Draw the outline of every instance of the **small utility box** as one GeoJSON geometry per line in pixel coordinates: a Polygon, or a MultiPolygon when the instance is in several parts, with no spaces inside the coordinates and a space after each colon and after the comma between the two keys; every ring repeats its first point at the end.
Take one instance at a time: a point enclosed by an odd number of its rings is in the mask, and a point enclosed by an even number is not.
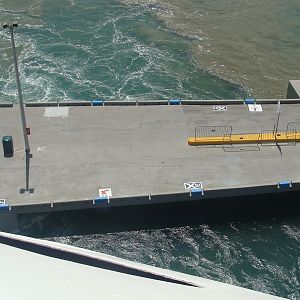
{"type": "Polygon", "coordinates": [[[2,140],[4,155],[6,157],[12,157],[14,152],[13,141],[13,140],[12,136],[3,136],[2,140]]]}

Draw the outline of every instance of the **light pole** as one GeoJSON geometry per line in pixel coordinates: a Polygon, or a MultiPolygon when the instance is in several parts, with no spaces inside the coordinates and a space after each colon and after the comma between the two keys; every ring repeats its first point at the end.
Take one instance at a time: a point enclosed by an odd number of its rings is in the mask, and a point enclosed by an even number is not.
{"type": "Polygon", "coordinates": [[[15,44],[13,30],[14,28],[18,27],[18,22],[13,22],[15,23],[9,25],[4,23],[3,27],[4,29],[9,28],[11,37],[11,41],[12,45],[14,60],[15,69],[17,86],[19,99],[20,110],[23,133],[25,146],[26,160],[26,190],[30,189],[29,188],[29,169],[30,149],[28,137],[28,133],[26,127],[26,121],[24,105],[23,101],[21,88],[19,74],[15,44]]]}

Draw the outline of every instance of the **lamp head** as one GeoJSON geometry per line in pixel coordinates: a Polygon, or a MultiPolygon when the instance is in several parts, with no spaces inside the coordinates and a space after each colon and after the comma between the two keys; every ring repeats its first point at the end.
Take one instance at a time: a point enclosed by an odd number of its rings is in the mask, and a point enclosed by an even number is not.
{"type": "Polygon", "coordinates": [[[13,22],[13,25],[12,23],[13,27],[18,27],[18,22],[14,21],[16,22],[13,22]]]}
{"type": "Polygon", "coordinates": [[[3,25],[4,30],[5,29],[9,27],[7,23],[6,23],[4,24],[3,25]]]}

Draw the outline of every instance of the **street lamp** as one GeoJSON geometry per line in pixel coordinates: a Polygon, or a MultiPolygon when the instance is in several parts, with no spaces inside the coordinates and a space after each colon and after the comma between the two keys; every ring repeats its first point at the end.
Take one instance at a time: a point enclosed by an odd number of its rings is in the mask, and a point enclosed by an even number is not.
{"type": "Polygon", "coordinates": [[[29,188],[29,168],[30,150],[28,136],[28,134],[26,126],[26,121],[24,105],[23,101],[21,88],[19,74],[17,59],[15,45],[13,30],[14,28],[18,27],[18,23],[16,22],[11,23],[13,24],[8,25],[7,23],[2,25],[4,29],[9,28],[11,37],[11,41],[12,45],[14,60],[15,69],[17,86],[19,99],[20,111],[22,124],[24,140],[25,145],[26,161],[26,190],[30,189],[29,188]]]}
{"type": "Polygon", "coordinates": [[[14,37],[13,32],[13,28],[19,27],[18,26],[18,22],[14,22],[14,23],[9,25],[4,23],[3,27],[4,29],[9,28],[11,37],[12,49],[13,49],[14,61],[16,77],[17,86],[18,92],[20,109],[23,131],[25,146],[25,152],[29,154],[30,150],[28,136],[26,126],[26,120],[24,106],[22,95],[21,87],[20,83],[18,66],[16,53],[14,37]]]}

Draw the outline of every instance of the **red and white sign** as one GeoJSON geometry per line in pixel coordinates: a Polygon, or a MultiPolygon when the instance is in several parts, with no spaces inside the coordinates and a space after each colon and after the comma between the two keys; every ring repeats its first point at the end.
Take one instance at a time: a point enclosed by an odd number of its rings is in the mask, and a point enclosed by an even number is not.
{"type": "Polygon", "coordinates": [[[104,189],[99,189],[99,194],[100,198],[102,195],[102,197],[107,196],[108,198],[112,197],[112,192],[111,188],[102,188],[104,189]]]}
{"type": "Polygon", "coordinates": [[[249,111],[252,112],[263,112],[263,110],[262,105],[258,104],[249,104],[248,107],[249,111]]]}

